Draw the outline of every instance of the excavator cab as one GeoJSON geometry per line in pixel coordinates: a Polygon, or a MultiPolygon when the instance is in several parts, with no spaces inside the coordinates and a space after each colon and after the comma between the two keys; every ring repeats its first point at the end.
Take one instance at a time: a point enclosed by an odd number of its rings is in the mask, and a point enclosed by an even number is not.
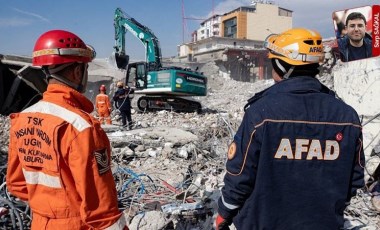
{"type": "Polygon", "coordinates": [[[133,83],[133,81],[136,88],[137,89],[146,89],[147,87],[148,82],[147,79],[147,73],[146,62],[138,62],[134,63],[131,63],[128,65],[126,81],[127,81],[127,84],[131,82],[133,83]]]}

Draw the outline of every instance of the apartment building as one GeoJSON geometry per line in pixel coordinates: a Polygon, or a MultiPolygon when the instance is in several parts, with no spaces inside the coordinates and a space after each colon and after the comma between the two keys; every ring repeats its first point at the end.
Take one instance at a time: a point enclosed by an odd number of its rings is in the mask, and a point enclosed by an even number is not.
{"type": "Polygon", "coordinates": [[[240,7],[228,13],[224,14],[222,18],[221,35],[224,37],[228,37],[240,39],[260,40],[264,41],[267,36],[272,33],[279,33],[292,27],[292,11],[280,7],[274,4],[274,2],[268,2],[264,3],[255,3],[252,5],[244,7],[240,7]]]}
{"type": "MultiPolygon", "coordinates": [[[[278,6],[272,1],[253,1],[251,5],[247,6],[242,6],[222,15],[215,15],[206,20],[201,23],[199,28],[193,34],[192,41],[178,46],[178,56],[180,60],[187,61],[195,61],[200,62],[212,59],[226,62],[230,62],[229,66],[236,60],[246,64],[241,68],[250,68],[246,70],[237,70],[238,73],[246,72],[250,75],[243,81],[253,81],[256,79],[265,79],[270,77],[271,73],[271,66],[266,60],[267,52],[263,47],[263,43],[266,37],[273,33],[279,33],[285,30],[292,28],[292,11],[278,6]],[[247,56],[249,60],[245,60],[247,56]]],[[[232,75],[236,74],[231,71],[232,75]]]]}
{"type": "Polygon", "coordinates": [[[207,19],[201,23],[199,29],[196,30],[192,35],[192,42],[196,42],[196,41],[205,39],[207,38],[217,36],[215,37],[220,37],[220,27],[222,15],[215,15],[207,19]]]}

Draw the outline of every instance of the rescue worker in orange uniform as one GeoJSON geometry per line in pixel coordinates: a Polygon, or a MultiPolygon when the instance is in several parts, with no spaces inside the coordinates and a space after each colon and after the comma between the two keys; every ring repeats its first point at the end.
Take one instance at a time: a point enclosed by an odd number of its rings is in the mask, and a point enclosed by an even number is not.
{"type": "Polygon", "coordinates": [[[99,93],[96,97],[96,100],[95,105],[99,118],[100,123],[103,124],[103,123],[105,119],[106,124],[111,124],[111,119],[110,115],[111,111],[111,103],[110,103],[108,95],[106,93],[106,89],[105,85],[101,85],[99,89],[99,93]]]}
{"type": "Polygon", "coordinates": [[[110,168],[111,156],[111,146],[105,132],[101,129],[99,121],[90,114],[93,109],[93,104],[84,95],[88,78],[88,63],[92,61],[95,56],[94,50],[83,42],[78,36],[70,32],[61,30],[51,30],[41,35],[36,42],[32,58],[33,66],[41,66],[48,80],[48,86],[42,100],[20,112],[11,114],[11,122],[8,164],[6,179],[7,187],[10,193],[24,201],[28,202],[31,208],[33,216],[31,230],[52,229],[128,229],[123,213],[118,210],[117,193],[113,176],[110,168]]]}

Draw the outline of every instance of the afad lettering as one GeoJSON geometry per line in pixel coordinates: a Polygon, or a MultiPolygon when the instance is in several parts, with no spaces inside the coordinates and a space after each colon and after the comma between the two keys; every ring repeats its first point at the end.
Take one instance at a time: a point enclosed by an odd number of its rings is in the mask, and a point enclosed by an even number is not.
{"type": "Polygon", "coordinates": [[[295,139],[295,147],[294,152],[289,139],[283,138],[280,143],[275,154],[274,158],[279,159],[284,158],[290,160],[303,160],[301,159],[311,160],[315,159],[320,160],[335,160],[339,157],[340,153],[340,148],[339,143],[335,140],[327,140],[324,142],[325,146],[323,151],[322,145],[320,140],[312,139],[313,140],[307,139],[295,139]]]}
{"type": "Polygon", "coordinates": [[[322,51],[322,47],[310,47],[309,52],[310,53],[321,53],[322,51]]]}

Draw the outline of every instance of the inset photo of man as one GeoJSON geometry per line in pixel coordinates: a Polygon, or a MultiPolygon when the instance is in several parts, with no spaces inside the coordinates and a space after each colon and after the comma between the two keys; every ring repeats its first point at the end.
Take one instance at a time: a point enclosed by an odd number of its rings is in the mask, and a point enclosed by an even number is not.
{"type": "Polygon", "coordinates": [[[337,11],[333,13],[333,18],[336,36],[340,55],[340,59],[345,62],[363,59],[372,57],[372,13],[372,6],[365,6],[341,11],[337,11]]]}

